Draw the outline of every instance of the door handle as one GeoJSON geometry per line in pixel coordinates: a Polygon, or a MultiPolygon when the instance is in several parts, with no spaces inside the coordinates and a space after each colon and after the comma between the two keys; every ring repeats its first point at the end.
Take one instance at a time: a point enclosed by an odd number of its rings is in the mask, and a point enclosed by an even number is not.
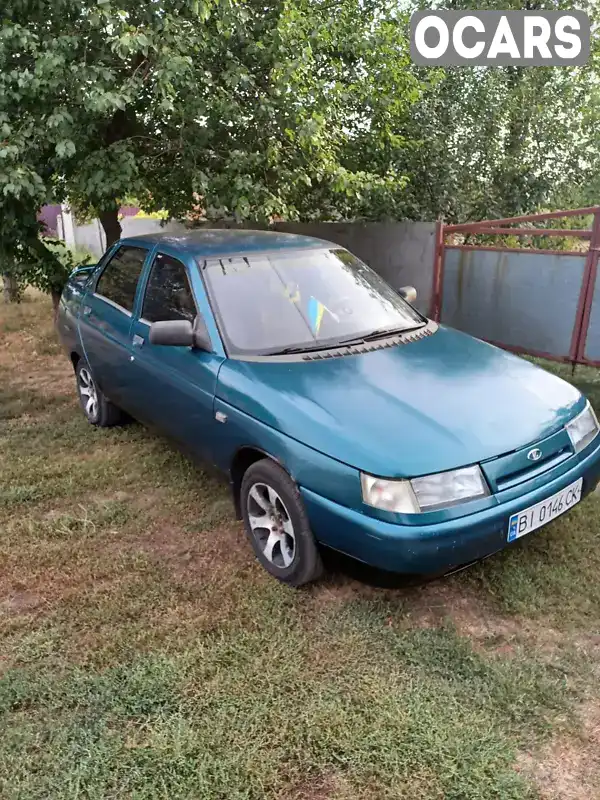
{"type": "Polygon", "coordinates": [[[144,342],[144,338],[136,334],[134,334],[133,339],[133,346],[139,348],[143,346],[144,342]]]}
{"type": "Polygon", "coordinates": [[[83,308],[83,314],[86,316],[90,316],[92,310],[90,306],[85,305],[83,308]]]}

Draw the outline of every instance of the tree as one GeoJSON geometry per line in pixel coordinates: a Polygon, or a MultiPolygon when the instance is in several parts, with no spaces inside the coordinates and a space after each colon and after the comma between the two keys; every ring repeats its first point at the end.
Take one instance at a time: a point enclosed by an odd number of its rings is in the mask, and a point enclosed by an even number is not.
{"type": "Polygon", "coordinates": [[[0,174],[1,236],[5,259],[33,259],[38,278],[48,270],[57,278],[61,270],[39,241],[35,210],[51,197],[69,201],[78,210],[99,215],[109,244],[121,235],[117,214],[120,198],[134,194],[148,210],[161,208],[180,216],[199,204],[209,216],[233,216],[238,219],[345,217],[368,214],[373,207],[388,208],[407,180],[392,161],[358,165],[350,152],[358,141],[376,153],[378,140],[398,150],[405,142],[391,135],[390,121],[403,116],[418,94],[418,83],[409,70],[403,28],[392,18],[385,0],[244,0],[231,6],[227,0],[152,0],[148,3],[104,0],[10,0],[0,33],[0,159],[8,168],[0,174]]]}
{"type": "MultiPolygon", "coordinates": [[[[10,0],[0,37],[0,108],[5,124],[5,149],[13,149],[19,167],[25,167],[39,184],[39,195],[55,194],[99,215],[110,243],[119,237],[118,197],[145,190],[139,162],[144,140],[157,134],[157,120],[174,106],[174,98],[191,89],[191,64],[202,37],[197,33],[211,10],[211,0],[136,3],[126,0],[115,6],[108,0],[77,2],[73,0],[10,0]]],[[[29,191],[18,176],[3,186],[4,197],[29,191]]]]}
{"type": "MultiPolygon", "coordinates": [[[[10,74],[4,74],[0,69],[0,272],[3,276],[5,287],[5,299],[15,299],[19,278],[25,278],[23,271],[24,265],[47,275],[43,288],[56,294],[64,277],[55,279],[62,268],[52,252],[45,248],[39,237],[41,227],[36,218],[36,211],[47,199],[49,195],[44,179],[48,173],[48,165],[44,158],[46,152],[40,147],[38,151],[33,145],[37,137],[33,121],[27,118],[19,119],[16,113],[9,115],[8,110],[18,93],[10,84],[18,84],[18,76],[15,70],[10,74]]],[[[0,63],[6,63],[2,58],[8,33],[3,28],[0,37],[0,63]]],[[[26,47],[26,42],[20,39],[14,44],[18,47],[26,47]]]]}
{"type": "MultiPolygon", "coordinates": [[[[442,216],[449,221],[502,217],[532,212],[542,206],[554,207],[588,177],[599,149],[593,138],[598,127],[597,110],[591,114],[590,97],[597,93],[598,74],[597,59],[598,37],[593,34],[591,59],[587,66],[579,68],[461,67],[415,71],[427,84],[402,133],[422,145],[402,153],[397,167],[411,177],[405,197],[407,217],[430,220],[442,216]]],[[[492,0],[477,8],[497,9],[533,9],[540,6],[533,0],[523,3],[492,0]]],[[[454,10],[470,10],[474,5],[468,0],[442,0],[436,7],[454,10]]],[[[577,7],[588,12],[593,20],[599,19],[597,2],[585,1],[577,7]]],[[[548,8],[569,10],[573,5],[565,0],[555,0],[548,8]]]]}
{"type": "MultiPolygon", "coordinates": [[[[376,206],[392,211],[390,199],[399,193],[407,180],[392,163],[357,164],[350,156],[356,142],[369,143],[374,152],[377,141],[389,136],[382,120],[404,117],[419,93],[419,84],[409,71],[404,27],[393,21],[385,0],[367,3],[354,0],[318,0],[259,2],[248,0],[229,14],[212,15],[206,22],[204,55],[196,64],[195,95],[185,101],[186,114],[178,106],[161,118],[162,145],[147,144],[144,170],[150,202],[159,203],[177,217],[189,211],[191,197],[195,197],[209,219],[227,217],[239,220],[302,219],[334,219],[368,216],[376,206]]],[[[398,138],[395,147],[406,145],[398,138]]]]}
{"type": "Polygon", "coordinates": [[[551,203],[562,187],[576,185],[581,177],[580,149],[587,136],[583,113],[589,88],[589,77],[574,70],[506,68],[488,69],[446,69],[440,79],[426,91],[414,111],[406,134],[425,143],[425,147],[416,149],[408,162],[402,161],[400,165],[412,178],[407,194],[409,215],[422,218],[444,217],[451,221],[511,216],[534,211],[541,205],[551,203]]]}

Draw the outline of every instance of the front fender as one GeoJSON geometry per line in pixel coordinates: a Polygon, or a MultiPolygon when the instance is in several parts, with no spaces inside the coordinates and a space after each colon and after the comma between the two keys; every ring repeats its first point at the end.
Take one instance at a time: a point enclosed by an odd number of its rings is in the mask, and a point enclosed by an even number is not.
{"type": "Polygon", "coordinates": [[[268,426],[216,397],[214,411],[227,417],[222,427],[216,459],[217,466],[229,474],[236,454],[242,447],[251,447],[264,452],[279,462],[299,486],[318,493],[322,496],[342,505],[355,508],[360,507],[362,500],[359,471],[324,454],[268,426]]]}

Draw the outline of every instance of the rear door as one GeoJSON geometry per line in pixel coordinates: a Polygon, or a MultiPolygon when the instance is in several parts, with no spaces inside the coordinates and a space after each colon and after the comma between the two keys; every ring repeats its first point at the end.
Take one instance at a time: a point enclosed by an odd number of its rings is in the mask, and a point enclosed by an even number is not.
{"type": "Polygon", "coordinates": [[[214,461],[214,452],[219,425],[215,422],[213,406],[219,368],[224,359],[222,355],[186,347],[152,345],[148,339],[151,322],[170,320],[188,320],[192,323],[200,311],[187,267],[180,259],[161,251],[154,255],[139,307],[139,314],[133,319],[131,333],[131,354],[128,405],[136,416],[156,426],[178,440],[196,455],[204,460],[214,461]]]}
{"type": "Polygon", "coordinates": [[[145,261],[149,254],[149,247],[124,244],[118,247],[102,268],[99,276],[91,286],[85,296],[79,319],[80,334],[85,355],[95,379],[102,390],[113,402],[126,408],[125,402],[129,378],[130,332],[137,288],[145,261]]]}

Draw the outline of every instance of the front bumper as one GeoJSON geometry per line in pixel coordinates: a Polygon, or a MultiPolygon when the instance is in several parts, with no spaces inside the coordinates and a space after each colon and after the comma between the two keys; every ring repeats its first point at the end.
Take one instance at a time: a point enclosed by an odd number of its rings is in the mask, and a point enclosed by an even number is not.
{"type": "Polygon", "coordinates": [[[507,546],[508,523],[510,516],[551,496],[583,476],[582,498],[593,490],[600,479],[600,443],[596,442],[591,452],[584,455],[574,466],[541,487],[528,492],[525,484],[523,493],[511,500],[472,514],[435,524],[421,526],[401,525],[383,521],[333,502],[305,488],[301,491],[313,532],[320,542],[368,564],[391,571],[416,574],[428,574],[447,571],[455,567],[481,559],[507,546]]]}

